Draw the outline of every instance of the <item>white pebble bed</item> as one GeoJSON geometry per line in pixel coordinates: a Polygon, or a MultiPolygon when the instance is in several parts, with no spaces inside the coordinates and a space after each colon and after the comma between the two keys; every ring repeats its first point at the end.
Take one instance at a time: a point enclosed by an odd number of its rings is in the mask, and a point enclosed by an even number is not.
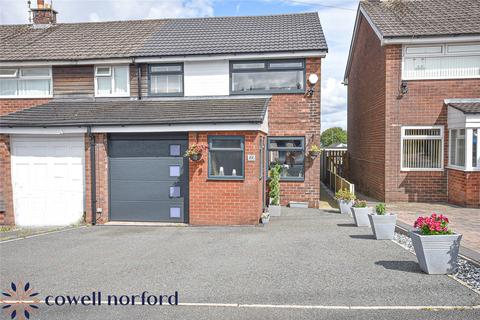
{"type": "MultiPolygon", "coordinates": [[[[458,260],[458,269],[456,273],[452,275],[455,278],[462,281],[468,286],[476,291],[480,291],[480,268],[468,261],[459,257],[458,260]]],[[[399,233],[395,233],[393,241],[400,245],[414,254],[414,251],[411,239],[407,236],[399,233]]]]}

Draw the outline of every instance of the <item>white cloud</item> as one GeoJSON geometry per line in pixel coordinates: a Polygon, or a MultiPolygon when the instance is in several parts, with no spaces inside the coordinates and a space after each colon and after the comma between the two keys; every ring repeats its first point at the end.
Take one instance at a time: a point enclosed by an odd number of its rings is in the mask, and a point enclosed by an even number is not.
{"type": "MultiPolygon", "coordinates": [[[[52,5],[59,13],[58,18],[59,22],[75,22],[98,21],[117,20],[140,19],[171,18],[198,17],[213,16],[214,11],[213,0],[169,0],[165,1],[147,0],[55,0],[52,5]]],[[[28,9],[25,1],[21,0],[0,0],[0,24],[20,24],[28,22],[28,9]]],[[[32,6],[36,7],[36,1],[32,1],[32,6]]]]}

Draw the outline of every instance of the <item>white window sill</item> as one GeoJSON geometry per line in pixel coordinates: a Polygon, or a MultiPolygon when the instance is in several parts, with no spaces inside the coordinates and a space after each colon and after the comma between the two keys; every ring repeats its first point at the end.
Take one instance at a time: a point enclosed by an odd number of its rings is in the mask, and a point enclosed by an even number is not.
{"type": "Polygon", "coordinates": [[[426,168],[401,168],[400,172],[440,172],[444,171],[444,168],[434,168],[430,169],[426,168]]]}
{"type": "Polygon", "coordinates": [[[460,171],[469,172],[480,172],[480,168],[474,168],[468,169],[468,170],[464,167],[450,165],[446,167],[448,169],[460,171]]]}
{"type": "Polygon", "coordinates": [[[100,98],[105,97],[111,98],[114,97],[130,97],[130,93],[126,94],[117,94],[101,95],[96,95],[94,96],[100,98]]]}
{"type": "Polygon", "coordinates": [[[464,79],[467,80],[472,79],[470,80],[476,79],[480,79],[480,75],[478,76],[472,76],[454,77],[441,77],[423,78],[408,78],[410,77],[403,78],[402,76],[402,80],[405,81],[413,81],[438,80],[460,80],[464,79]]]}
{"type": "Polygon", "coordinates": [[[49,99],[53,98],[53,95],[50,95],[46,96],[0,96],[0,99],[49,99]]]}

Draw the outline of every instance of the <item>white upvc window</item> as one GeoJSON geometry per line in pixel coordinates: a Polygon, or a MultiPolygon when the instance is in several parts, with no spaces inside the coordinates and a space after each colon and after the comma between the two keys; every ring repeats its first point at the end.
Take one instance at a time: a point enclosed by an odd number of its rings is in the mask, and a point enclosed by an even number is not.
{"type": "Polygon", "coordinates": [[[16,68],[0,68],[0,98],[37,98],[52,97],[52,71],[51,67],[20,67],[16,68]]]}
{"type": "Polygon", "coordinates": [[[95,96],[100,97],[125,96],[130,96],[129,73],[129,65],[118,65],[116,66],[95,66],[95,96]]]}
{"type": "Polygon", "coordinates": [[[444,130],[442,126],[406,126],[401,128],[401,171],[443,171],[443,166],[444,134],[444,130]]]}
{"type": "Polygon", "coordinates": [[[453,128],[449,129],[449,167],[469,171],[480,171],[480,128],[453,128]]]}
{"type": "Polygon", "coordinates": [[[461,44],[439,44],[417,45],[403,45],[402,72],[402,80],[440,79],[473,78],[480,78],[480,43],[465,43],[461,44]]]}

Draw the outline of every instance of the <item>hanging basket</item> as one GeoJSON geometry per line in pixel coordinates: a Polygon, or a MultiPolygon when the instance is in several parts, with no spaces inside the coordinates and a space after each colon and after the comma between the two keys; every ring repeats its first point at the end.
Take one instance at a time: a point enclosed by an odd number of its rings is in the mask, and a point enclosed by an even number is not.
{"type": "Polygon", "coordinates": [[[202,159],[202,154],[200,153],[196,154],[193,154],[189,157],[191,161],[195,161],[194,162],[198,161],[202,159]]]}
{"type": "Polygon", "coordinates": [[[309,151],[309,155],[311,159],[315,159],[319,156],[321,152],[319,151],[309,151]]]}

